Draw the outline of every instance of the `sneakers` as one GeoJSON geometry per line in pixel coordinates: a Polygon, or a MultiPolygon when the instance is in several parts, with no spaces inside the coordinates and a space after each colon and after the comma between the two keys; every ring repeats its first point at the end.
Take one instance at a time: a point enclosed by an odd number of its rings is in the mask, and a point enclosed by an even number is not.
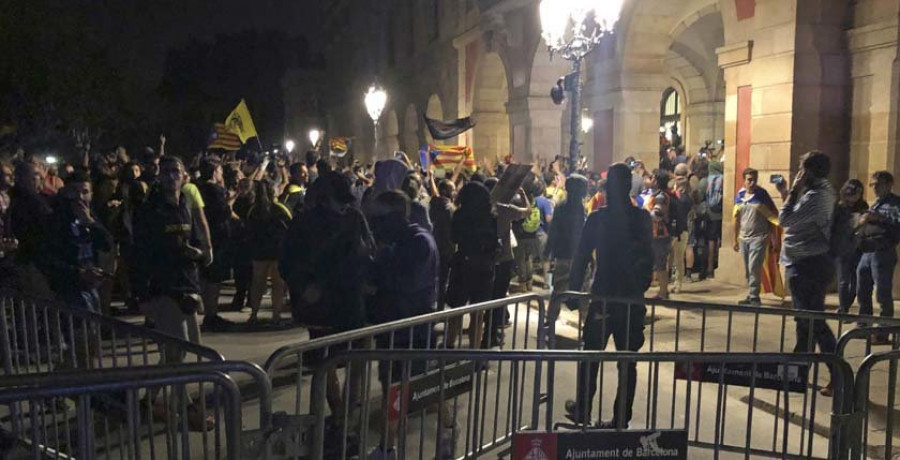
{"type": "Polygon", "coordinates": [[[367,454],[366,459],[369,460],[394,460],[398,459],[396,449],[392,448],[388,449],[385,449],[381,446],[379,446],[374,448],[367,454]]]}
{"type": "Polygon", "coordinates": [[[578,405],[576,401],[572,400],[566,400],[565,405],[566,417],[575,424],[582,425],[590,424],[591,420],[590,414],[581,414],[578,405]]]}
{"type": "Polygon", "coordinates": [[[235,323],[224,318],[218,315],[205,317],[204,321],[200,327],[201,331],[209,333],[226,332],[231,331],[235,323]]]}
{"type": "MultiPolygon", "coordinates": [[[[601,421],[596,424],[596,428],[606,430],[614,430],[618,428],[616,420],[612,420],[608,421],[601,421]]],[[[621,429],[629,429],[629,424],[627,422],[621,429]]]]}
{"type": "Polygon", "coordinates": [[[738,305],[743,306],[757,307],[761,306],[761,299],[757,297],[758,298],[749,297],[748,295],[748,297],[738,302],[738,305]]]}

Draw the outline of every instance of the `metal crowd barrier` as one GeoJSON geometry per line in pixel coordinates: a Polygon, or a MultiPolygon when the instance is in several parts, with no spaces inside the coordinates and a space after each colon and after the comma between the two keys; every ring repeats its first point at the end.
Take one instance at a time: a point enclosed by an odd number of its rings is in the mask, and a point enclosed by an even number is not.
{"type": "Polygon", "coordinates": [[[167,352],[186,355],[185,362],[224,361],[223,356],[212,348],[184,341],[166,334],[88,311],[73,308],[51,301],[26,299],[4,292],[0,294],[0,358],[2,362],[2,374],[7,375],[53,372],[62,370],[120,368],[153,365],[163,362],[167,352]]]}
{"type": "Polygon", "coordinates": [[[865,358],[856,375],[855,394],[855,406],[858,416],[855,420],[857,430],[852,458],[864,459],[868,458],[889,459],[900,458],[900,436],[894,431],[900,417],[900,408],[897,401],[898,373],[897,365],[900,358],[900,334],[894,332],[892,341],[894,346],[892,351],[872,354],[865,358]],[[873,400],[873,393],[879,395],[873,400]],[[880,391],[873,392],[874,388],[880,391]],[[882,395],[885,399],[881,400],[882,395]]]}
{"type": "Polygon", "coordinates": [[[545,334],[541,334],[544,320],[544,299],[536,294],[528,294],[452,309],[330,335],[285,346],[275,351],[267,360],[263,367],[272,379],[282,381],[285,377],[295,390],[293,401],[294,414],[303,414],[309,411],[308,392],[308,378],[304,378],[304,371],[309,371],[323,360],[340,351],[374,347],[383,348],[407,347],[429,349],[463,347],[472,347],[470,343],[461,341],[466,334],[461,334],[456,344],[448,344],[443,339],[452,322],[469,317],[469,328],[475,314],[484,314],[485,330],[493,329],[496,321],[503,321],[504,311],[509,313],[508,323],[504,325],[502,343],[498,346],[504,349],[525,349],[544,348],[545,334]],[[405,343],[397,345],[413,334],[425,337],[424,344],[405,343]]]}
{"type": "MultiPolygon", "coordinates": [[[[353,350],[330,357],[316,371],[313,381],[313,412],[315,416],[312,459],[340,459],[366,455],[373,447],[394,446],[396,458],[477,458],[497,449],[500,455],[521,458],[531,449],[532,458],[551,458],[544,449],[558,443],[559,458],[620,458],[612,452],[630,445],[650,456],[631,453],[631,458],[696,458],[701,450],[711,450],[714,459],[729,451],[747,458],[766,457],[847,459],[852,439],[853,376],[849,365],[837,356],[826,354],[661,352],[643,353],[543,350],[525,351],[481,350],[353,350]],[[608,363],[638,369],[637,392],[647,389],[653,398],[635,403],[630,425],[625,426],[625,405],[618,405],[619,422],[614,429],[599,430],[586,424],[567,424],[562,401],[576,396],[577,367],[608,363]],[[364,404],[359,424],[343,430],[331,429],[326,395],[328,373],[340,366],[362,365],[368,372],[375,364],[382,369],[381,393],[388,393],[389,403],[378,409],[364,404]],[[788,407],[774,415],[758,409],[756,400],[769,401],[787,394],[800,394],[806,402],[802,412],[788,407]],[[833,398],[819,397],[814,384],[823,365],[832,368],[833,398]],[[563,441],[574,442],[572,456],[564,456],[563,441]],[[557,367],[557,376],[536,371],[543,367],[557,367]],[[812,428],[820,422],[828,427],[823,433],[812,428]],[[593,450],[596,455],[578,457],[579,451],[593,450]],[[658,370],[653,379],[644,378],[652,367],[658,370]],[[530,386],[531,374],[525,371],[530,366],[537,377],[530,386]],[[685,456],[677,456],[677,448],[690,449],[685,456]],[[825,413],[824,420],[816,420],[817,411],[825,413]],[[749,398],[747,405],[739,404],[742,396],[749,398]],[[662,445],[663,438],[676,444],[662,445]],[[672,386],[661,383],[672,379],[672,386]]],[[[610,404],[616,389],[607,384],[600,387],[596,397],[610,404]]],[[[366,380],[364,400],[372,400],[373,385],[366,380]]],[[[624,389],[628,376],[622,371],[614,383],[624,389]]]]}
{"type": "MultiPolygon", "coordinates": [[[[796,343],[796,322],[805,323],[808,331],[812,331],[821,321],[830,326],[838,339],[850,333],[844,341],[838,340],[840,355],[844,357],[855,338],[863,338],[874,332],[851,332],[880,325],[888,327],[900,327],[900,319],[825,312],[817,312],[771,307],[753,307],[721,304],[652,299],[633,299],[595,296],[587,293],[565,292],[553,295],[548,309],[551,320],[563,305],[592,302],[599,317],[608,318],[614,309],[625,305],[645,307],[644,333],[646,338],[640,351],[731,352],[766,352],[781,353],[792,351],[796,343]],[[856,324],[865,326],[860,329],[856,324]]],[[[565,332],[565,326],[559,328],[555,321],[549,321],[548,344],[550,348],[583,348],[582,328],[568,324],[568,341],[565,332]]],[[[579,311],[579,324],[584,324],[585,308],[579,311]]],[[[806,346],[812,351],[814,344],[811,332],[806,346]]]]}
{"type": "Polygon", "coordinates": [[[259,432],[269,431],[271,427],[271,385],[265,373],[256,365],[240,362],[221,362],[115,369],[73,371],[0,377],[0,404],[17,409],[0,421],[0,458],[41,457],[91,459],[95,458],[142,459],[227,459],[258,458],[265,452],[263,443],[248,439],[242,444],[242,411],[240,390],[228,373],[242,373],[254,378],[260,393],[259,432]]]}

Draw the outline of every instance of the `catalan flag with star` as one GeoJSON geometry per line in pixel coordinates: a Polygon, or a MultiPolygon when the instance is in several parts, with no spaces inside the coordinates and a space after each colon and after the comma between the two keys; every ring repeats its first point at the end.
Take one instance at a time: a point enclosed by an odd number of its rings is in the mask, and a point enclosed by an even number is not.
{"type": "Polygon", "coordinates": [[[427,153],[431,159],[436,168],[444,169],[450,171],[454,170],[461,162],[464,162],[464,168],[473,172],[477,170],[477,166],[472,148],[465,146],[447,146],[430,144],[420,149],[420,154],[427,153]]]}
{"type": "Polygon", "coordinates": [[[210,137],[207,149],[212,150],[238,151],[242,145],[241,140],[238,135],[232,132],[222,123],[216,123],[210,137]]]}

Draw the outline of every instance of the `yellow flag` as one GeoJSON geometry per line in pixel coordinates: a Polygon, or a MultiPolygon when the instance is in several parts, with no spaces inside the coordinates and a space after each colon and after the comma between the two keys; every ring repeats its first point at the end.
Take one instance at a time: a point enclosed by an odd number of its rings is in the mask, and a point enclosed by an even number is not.
{"type": "Polygon", "coordinates": [[[238,135],[242,143],[246,143],[247,139],[257,136],[257,132],[254,124],[246,104],[243,98],[235,109],[229,115],[225,120],[225,124],[230,131],[238,135]]]}

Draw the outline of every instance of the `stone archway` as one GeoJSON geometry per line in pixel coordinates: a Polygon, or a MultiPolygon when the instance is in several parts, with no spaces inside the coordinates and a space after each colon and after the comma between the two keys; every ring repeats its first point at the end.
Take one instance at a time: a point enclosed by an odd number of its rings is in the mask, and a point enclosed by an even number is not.
{"type": "Polygon", "coordinates": [[[412,103],[407,106],[405,114],[404,121],[402,149],[409,155],[415,154],[419,148],[419,137],[418,133],[419,121],[418,111],[413,103],[412,103]]]}
{"type": "MultiPolygon", "coordinates": [[[[441,120],[444,118],[443,111],[443,105],[440,97],[436,94],[432,94],[428,100],[425,114],[428,118],[441,120]]],[[[426,126],[423,130],[426,142],[431,144],[435,142],[426,126]]],[[[450,144],[455,144],[455,139],[448,139],[440,142],[443,144],[445,143],[450,144]]]]}
{"type": "Polygon", "coordinates": [[[482,57],[477,69],[475,76],[472,105],[473,109],[472,113],[477,123],[473,131],[473,140],[471,145],[478,159],[486,159],[490,162],[494,162],[510,153],[510,123],[507,107],[509,99],[508,79],[506,69],[503,62],[497,53],[489,53],[482,57]]]}

